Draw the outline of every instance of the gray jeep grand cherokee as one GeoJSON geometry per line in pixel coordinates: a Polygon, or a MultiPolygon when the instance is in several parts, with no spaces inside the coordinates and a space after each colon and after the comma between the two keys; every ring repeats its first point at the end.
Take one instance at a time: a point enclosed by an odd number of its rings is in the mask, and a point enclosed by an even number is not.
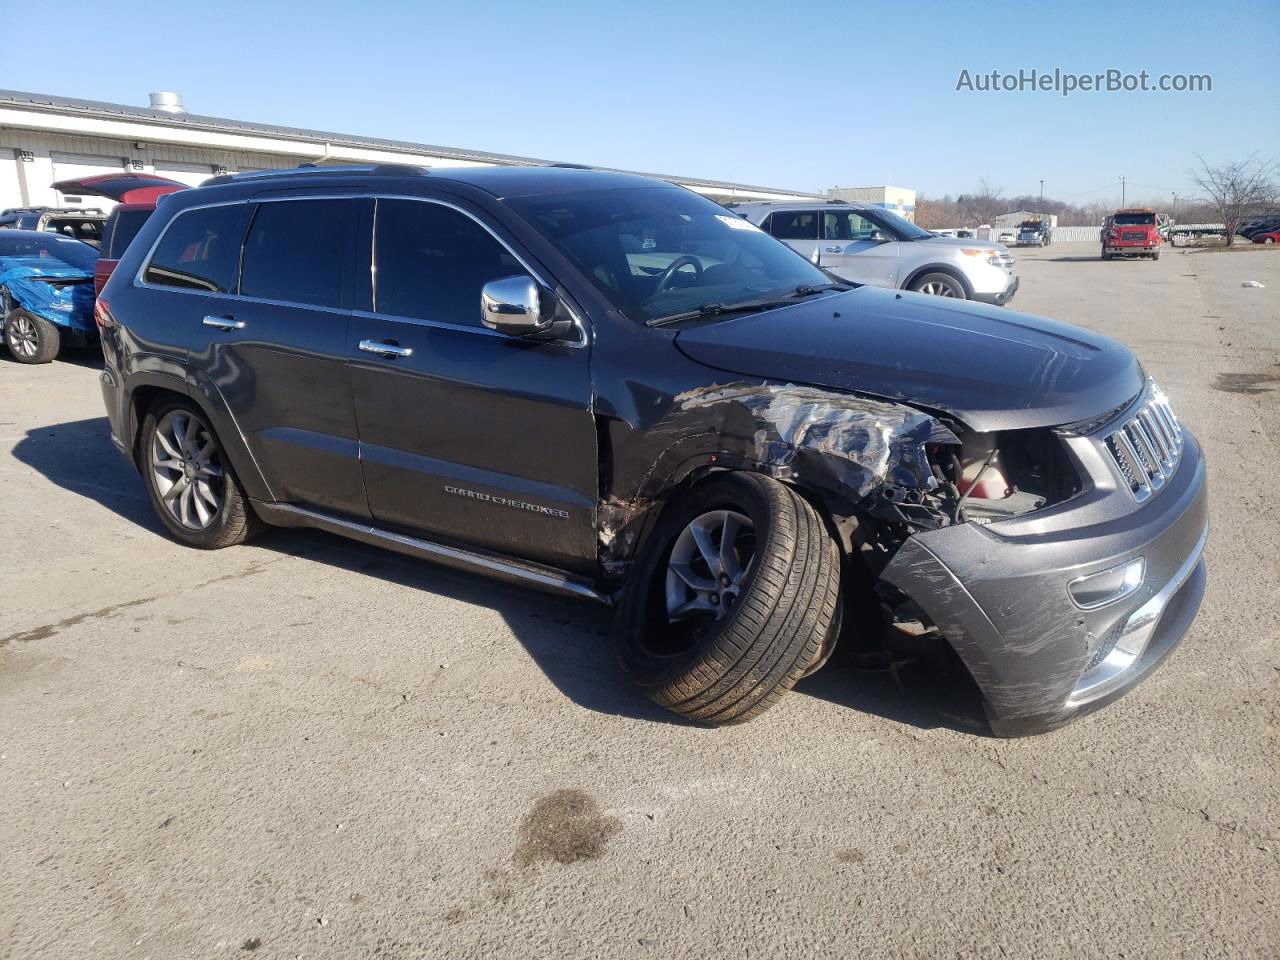
{"type": "Polygon", "coordinates": [[[177,540],[206,549],[238,544],[264,525],[310,526],[491,576],[616,605],[615,635],[622,664],[651,697],[683,716],[709,724],[748,720],[825,662],[837,643],[892,646],[909,637],[951,646],[976,681],[997,734],[1043,731],[1122,693],[1154,668],[1188,629],[1205,587],[1206,475],[1199,447],[1127,348],[1095,333],[978,304],[841,284],[748,222],[688,190],[642,178],[584,170],[499,168],[435,171],[387,165],[223,177],[172,197],[142,229],[97,303],[106,363],[101,379],[114,441],[139,470],[157,515],[177,540]]]}

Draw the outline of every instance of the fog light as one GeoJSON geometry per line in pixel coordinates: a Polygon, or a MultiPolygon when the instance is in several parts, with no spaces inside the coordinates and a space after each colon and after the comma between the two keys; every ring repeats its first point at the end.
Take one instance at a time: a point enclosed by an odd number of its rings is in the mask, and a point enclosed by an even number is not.
{"type": "Polygon", "coordinates": [[[1133,594],[1142,584],[1145,574],[1145,558],[1139,558],[1097,573],[1078,578],[1069,583],[1068,592],[1073,602],[1083,610],[1097,609],[1133,594]]]}

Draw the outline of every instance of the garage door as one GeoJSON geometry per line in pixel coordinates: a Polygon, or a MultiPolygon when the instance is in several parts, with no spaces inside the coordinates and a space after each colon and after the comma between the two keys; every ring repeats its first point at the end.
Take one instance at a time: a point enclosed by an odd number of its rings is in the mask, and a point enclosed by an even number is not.
{"type": "MultiPolygon", "coordinates": [[[[122,172],[123,168],[121,157],[112,157],[61,153],[53,152],[51,158],[55,182],[70,179],[77,179],[98,175],[122,172]]],[[[101,197],[85,196],[57,193],[58,205],[72,207],[95,207],[108,210],[115,205],[114,201],[101,197]]]]}
{"type": "Polygon", "coordinates": [[[199,185],[214,175],[212,164],[204,164],[156,160],[154,170],[156,175],[177,181],[194,187],[199,185]]]}

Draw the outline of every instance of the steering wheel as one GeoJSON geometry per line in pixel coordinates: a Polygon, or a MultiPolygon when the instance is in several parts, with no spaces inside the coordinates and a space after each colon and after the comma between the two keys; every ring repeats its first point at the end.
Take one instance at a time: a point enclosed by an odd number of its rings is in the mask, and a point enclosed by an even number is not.
{"type": "Polygon", "coordinates": [[[703,266],[698,258],[688,255],[682,255],[671,262],[661,275],[655,290],[655,294],[664,291],[678,270],[687,265],[694,267],[696,277],[700,281],[703,274],[703,266]]]}

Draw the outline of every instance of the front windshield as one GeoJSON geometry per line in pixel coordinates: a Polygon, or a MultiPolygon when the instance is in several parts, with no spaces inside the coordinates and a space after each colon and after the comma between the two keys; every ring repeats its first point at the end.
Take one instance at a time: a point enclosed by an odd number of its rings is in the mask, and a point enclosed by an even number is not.
{"type": "Polygon", "coordinates": [[[539,231],[632,318],[645,321],[667,317],[714,303],[729,305],[799,288],[829,284],[831,278],[787,247],[742,218],[711,201],[683,189],[654,186],[507,199],[508,204],[539,231]]]}
{"type": "Polygon", "coordinates": [[[1155,215],[1151,213],[1136,213],[1134,214],[1116,214],[1114,218],[1114,224],[1117,226],[1149,226],[1155,224],[1155,215]]]}
{"type": "Polygon", "coordinates": [[[901,239],[908,240],[928,239],[935,235],[884,208],[869,208],[864,211],[867,216],[896,233],[901,239]]]}
{"type": "Polygon", "coordinates": [[[92,274],[98,252],[92,247],[78,240],[53,234],[36,236],[28,235],[13,237],[0,237],[0,258],[19,258],[54,261],[92,274]]]}

